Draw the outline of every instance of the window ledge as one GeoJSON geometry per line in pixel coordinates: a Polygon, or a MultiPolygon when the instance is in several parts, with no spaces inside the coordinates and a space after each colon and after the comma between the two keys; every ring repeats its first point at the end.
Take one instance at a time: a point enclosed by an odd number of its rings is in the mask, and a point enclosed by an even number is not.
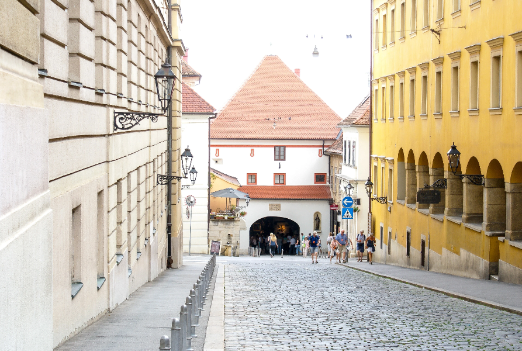
{"type": "Polygon", "coordinates": [[[374,119],[373,121],[374,123],[378,123],[378,119],[374,119]]]}
{"type": "Polygon", "coordinates": [[[391,48],[392,47],[394,47],[395,43],[396,42],[390,42],[388,46],[391,48]]]}
{"type": "Polygon", "coordinates": [[[451,14],[453,19],[457,18],[457,17],[461,16],[461,9],[460,9],[456,11],[451,14]]]}
{"type": "Polygon", "coordinates": [[[479,109],[468,109],[468,115],[471,116],[478,116],[479,114],[479,109]]]}
{"type": "Polygon", "coordinates": [[[412,32],[410,34],[410,38],[412,38],[416,37],[417,33],[417,31],[412,32]]]}
{"type": "Polygon", "coordinates": [[[411,121],[414,121],[415,119],[415,115],[411,115],[409,117],[408,115],[408,119],[411,121]]]}
{"type": "Polygon", "coordinates": [[[491,232],[485,232],[485,235],[489,237],[503,237],[505,236],[505,232],[503,231],[495,232],[489,231],[491,232]]]}
{"type": "Polygon", "coordinates": [[[124,255],[122,254],[116,254],[116,261],[118,266],[122,261],[124,257],[124,255]]]}
{"type": "Polygon", "coordinates": [[[459,117],[460,113],[460,111],[450,111],[450,116],[453,117],[459,117]]]}
{"type": "Polygon", "coordinates": [[[374,53],[378,53],[379,51],[379,49],[374,49],[374,53]]]}
{"type": "Polygon", "coordinates": [[[406,204],[406,208],[407,207],[413,210],[416,210],[416,204],[406,204]]]}
{"type": "Polygon", "coordinates": [[[132,270],[129,266],[128,271],[128,277],[130,277],[132,273],[132,270]]]}
{"type": "Polygon", "coordinates": [[[385,123],[386,121],[386,119],[385,118],[381,118],[381,123],[385,123]]]}
{"type": "Polygon", "coordinates": [[[442,26],[444,22],[444,18],[443,17],[439,19],[434,22],[440,27],[442,26]]]}
{"type": "Polygon", "coordinates": [[[103,285],[105,283],[106,279],[105,277],[100,277],[98,278],[97,279],[97,290],[101,290],[100,289],[103,285]]]}
{"type": "Polygon", "coordinates": [[[522,250],[522,240],[514,241],[510,240],[512,241],[509,241],[509,245],[517,248],[522,250]]]}
{"type": "Polygon", "coordinates": [[[405,200],[396,200],[397,203],[403,205],[405,205],[405,200]]]}
{"type": "Polygon", "coordinates": [[[465,227],[472,230],[480,233],[481,231],[482,233],[482,223],[463,223],[465,227]]]}
{"type": "Polygon", "coordinates": [[[387,46],[385,45],[384,44],[381,48],[381,50],[384,50],[382,51],[386,50],[387,46]]]}
{"type": "Polygon", "coordinates": [[[462,223],[462,216],[446,216],[446,219],[449,221],[459,225],[462,223]]]}
{"type": "Polygon", "coordinates": [[[403,116],[399,116],[398,119],[398,121],[403,122],[404,121],[404,117],[403,116]]]}
{"type": "Polygon", "coordinates": [[[427,114],[420,114],[421,120],[427,120],[428,117],[427,114]]]}
{"type": "Polygon", "coordinates": [[[137,257],[136,260],[139,260],[140,256],[141,258],[142,252],[138,251],[137,253],[137,257]]]}
{"type": "Polygon", "coordinates": [[[393,200],[388,200],[388,204],[393,205],[393,200]]]}
{"type": "Polygon", "coordinates": [[[430,26],[429,25],[422,28],[423,33],[428,32],[430,30],[430,26]]]}
{"type": "Polygon", "coordinates": [[[442,119],[443,116],[442,113],[438,112],[437,113],[433,113],[434,118],[437,119],[442,119]]]}
{"type": "Polygon", "coordinates": [[[402,43],[406,42],[405,41],[405,37],[404,36],[400,38],[399,37],[399,42],[402,43]]]}
{"type": "Polygon", "coordinates": [[[480,8],[481,4],[481,0],[479,0],[472,3],[469,5],[471,10],[472,11],[477,9],[480,8]]]}
{"type": "Polygon", "coordinates": [[[83,287],[83,283],[79,282],[73,282],[71,286],[71,298],[74,298],[79,292],[82,288],[83,287]]]}
{"type": "Polygon", "coordinates": [[[445,221],[444,220],[444,215],[442,214],[430,214],[430,217],[441,222],[445,221]]]}
{"type": "Polygon", "coordinates": [[[394,118],[390,117],[389,116],[388,120],[391,124],[392,123],[394,122],[394,118]]]}
{"type": "Polygon", "coordinates": [[[522,107],[517,107],[513,108],[513,109],[515,113],[515,115],[522,115],[522,107]]]}
{"type": "Polygon", "coordinates": [[[504,109],[501,108],[490,108],[489,110],[490,116],[493,115],[500,115],[502,114],[502,110],[504,109]]]}
{"type": "Polygon", "coordinates": [[[417,211],[422,214],[427,216],[431,215],[429,213],[429,209],[418,209],[417,211]]]}

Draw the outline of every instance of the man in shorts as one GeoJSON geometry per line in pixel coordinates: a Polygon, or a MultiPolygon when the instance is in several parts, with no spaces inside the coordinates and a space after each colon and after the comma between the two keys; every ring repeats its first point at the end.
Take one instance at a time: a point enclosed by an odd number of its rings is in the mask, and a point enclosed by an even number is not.
{"type": "Polygon", "coordinates": [[[320,238],[321,237],[317,236],[317,232],[315,230],[309,240],[309,242],[310,250],[312,258],[312,263],[315,263],[317,264],[317,258],[319,250],[320,238]],[[314,261],[314,255],[315,257],[315,262],[314,261]]]}
{"type": "Polygon", "coordinates": [[[347,244],[349,239],[344,230],[341,230],[341,233],[337,234],[336,239],[339,244],[338,247],[339,254],[337,255],[337,259],[338,263],[345,262],[345,258],[347,251],[347,244]],[[341,259],[341,255],[342,257],[342,262],[341,259]]]}
{"type": "Polygon", "coordinates": [[[357,250],[358,262],[362,262],[362,259],[364,251],[364,246],[366,238],[364,234],[364,230],[362,230],[361,229],[360,234],[358,234],[356,238],[357,246],[357,250]]]}

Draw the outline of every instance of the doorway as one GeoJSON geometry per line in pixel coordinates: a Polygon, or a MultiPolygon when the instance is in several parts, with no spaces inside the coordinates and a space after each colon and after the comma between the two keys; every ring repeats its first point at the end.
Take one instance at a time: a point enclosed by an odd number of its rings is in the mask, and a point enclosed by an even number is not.
{"type": "Polygon", "coordinates": [[[300,232],[300,227],[296,222],[290,219],[282,217],[275,217],[271,216],[259,219],[250,226],[249,233],[249,247],[260,247],[260,254],[265,255],[269,254],[269,251],[267,238],[272,232],[277,236],[278,252],[280,254],[282,249],[284,254],[297,254],[295,242],[301,243],[300,232]]]}

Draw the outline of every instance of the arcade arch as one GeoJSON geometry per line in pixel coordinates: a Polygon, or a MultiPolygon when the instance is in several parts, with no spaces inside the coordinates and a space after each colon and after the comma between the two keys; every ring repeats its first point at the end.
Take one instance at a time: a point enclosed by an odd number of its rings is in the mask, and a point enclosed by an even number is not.
{"type": "Polygon", "coordinates": [[[254,247],[261,247],[261,254],[269,254],[267,246],[267,238],[272,232],[278,237],[278,248],[284,250],[284,254],[294,254],[295,252],[291,247],[291,238],[301,241],[300,234],[300,226],[294,221],[288,218],[272,216],[268,216],[259,219],[254,222],[249,229],[249,246],[254,247]]]}

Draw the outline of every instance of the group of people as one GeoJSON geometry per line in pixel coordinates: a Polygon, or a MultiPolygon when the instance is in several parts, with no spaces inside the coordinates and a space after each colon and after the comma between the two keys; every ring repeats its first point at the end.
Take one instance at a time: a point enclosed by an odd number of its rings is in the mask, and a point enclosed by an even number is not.
{"type": "MultiPolygon", "coordinates": [[[[318,263],[318,256],[321,249],[321,240],[316,230],[312,233],[305,237],[301,232],[301,240],[295,236],[278,236],[272,233],[266,238],[262,236],[251,236],[251,246],[260,248],[262,253],[270,254],[272,258],[274,255],[286,253],[292,255],[297,255],[302,254],[305,259],[310,251],[313,265],[318,263]]],[[[338,263],[344,262],[348,262],[349,253],[354,247],[352,242],[343,229],[336,236],[332,231],[327,239],[328,257],[331,263],[335,256],[338,263]]],[[[364,229],[356,236],[356,244],[357,262],[362,262],[364,251],[367,250],[369,264],[373,264],[373,254],[375,251],[375,238],[372,232],[367,238],[364,234],[364,229]]]]}

